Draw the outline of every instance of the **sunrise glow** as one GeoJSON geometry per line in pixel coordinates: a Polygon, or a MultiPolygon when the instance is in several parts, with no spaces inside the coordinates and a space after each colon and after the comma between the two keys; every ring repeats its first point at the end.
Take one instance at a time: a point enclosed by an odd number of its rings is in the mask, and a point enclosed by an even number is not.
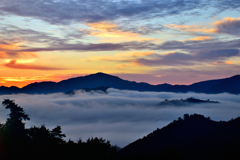
{"type": "Polygon", "coordinates": [[[116,75],[123,78],[140,82],[145,81],[152,84],[168,83],[173,84],[189,84],[208,79],[229,77],[240,73],[240,56],[239,52],[240,46],[240,18],[239,7],[227,5],[221,1],[212,3],[203,1],[198,4],[187,2],[181,5],[175,1],[141,1],[133,0],[126,2],[121,0],[97,1],[92,2],[79,0],[53,1],[27,1],[1,0],[0,5],[1,14],[0,35],[0,57],[1,69],[0,85],[22,87],[30,83],[42,81],[59,81],[71,77],[101,72],[116,75]],[[27,9],[31,2],[32,8],[27,9]]]}

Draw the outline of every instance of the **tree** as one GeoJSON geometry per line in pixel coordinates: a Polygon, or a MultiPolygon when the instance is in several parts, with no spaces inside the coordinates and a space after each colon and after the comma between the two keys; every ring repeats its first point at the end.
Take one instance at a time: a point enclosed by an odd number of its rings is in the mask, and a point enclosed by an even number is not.
{"type": "Polygon", "coordinates": [[[184,114],[184,119],[185,121],[189,119],[190,118],[189,114],[184,114]]]}
{"type": "Polygon", "coordinates": [[[14,100],[4,99],[3,103],[2,101],[3,107],[4,105],[6,109],[10,109],[10,112],[9,117],[6,122],[5,127],[9,132],[16,133],[20,133],[24,132],[25,128],[25,124],[21,121],[24,120],[30,120],[29,116],[25,112],[21,107],[16,104],[15,104],[14,100]]]}
{"type": "Polygon", "coordinates": [[[28,130],[28,135],[33,143],[39,145],[43,146],[46,145],[54,145],[63,144],[66,142],[61,138],[65,137],[65,134],[62,134],[61,127],[62,126],[58,126],[52,129],[51,131],[44,126],[46,125],[41,125],[41,127],[38,127],[34,126],[29,129],[28,130]]]}
{"type": "Polygon", "coordinates": [[[53,129],[52,130],[51,132],[50,130],[51,136],[51,137],[56,143],[60,144],[64,144],[66,142],[61,138],[66,137],[65,134],[62,134],[61,127],[62,126],[58,126],[53,129]]]}
{"type": "Polygon", "coordinates": [[[3,103],[2,101],[3,107],[4,105],[6,109],[10,109],[10,113],[8,114],[9,118],[7,118],[7,120],[3,127],[4,129],[4,131],[13,141],[17,139],[26,139],[27,136],[25,128],[25,124],[21,121],[26,120],[30,120],[29,116],[25,112],[21,107],[16,104],[15,104],[14,100],[4,99],[3,103]]]}
{"type": "Polygon", "coordinates": [[[22,155],[22,154],[27,147],[28,145],[29,139],[27,135],[27,131],[25,128],[25,124],[21,121],[26,120],[30,120],[29,116],[28,116],[22,108],[16,104],[15,104],[14,100],[5,99],[2,103],[5,108],[6,109],[10,109],[10,113],[8,114],[9,118],[7,118],[7,120],[5,124],[1,124],[0,126],[1,134],[0,142],[3,149],[4,147],[5,151],[0,153],[1,158],[5,157],[7,159],[11,159],[15,156],[18,155],[22,155]]]}

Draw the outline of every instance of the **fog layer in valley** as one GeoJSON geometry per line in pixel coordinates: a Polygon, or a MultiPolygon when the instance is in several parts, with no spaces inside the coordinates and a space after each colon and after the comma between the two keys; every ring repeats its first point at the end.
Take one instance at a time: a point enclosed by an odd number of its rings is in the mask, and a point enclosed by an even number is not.
{"type": "MultiPolygon", "coordinates": [[[[27,114],[29,114],[31,120],[25,123],[27,128],[34,125],[39,126],[44,123],[47,128],[52,128],[59,124],[62,128],[62,132],[66,134],[66,140],[70,139],[76,141],[80,138],[84,141],[90,137],[102,137],[106,139],[111,140],[111,144],[122,147],[144,136],[153,131],[166,125],[186,113],[191,114],[198,113],[217,121],[222,120],[226,121],[240,116],[240,95],[234,95],[225,93],[219,94],[180,93],[154,92],[148,92],[128,91],[112,89],[108,89],[107,93],[97,92],[90,92],[78,91],[73,95],[68,95],[61,93],[42,95],[37,95],[17,94],[0,96],[0,100],[7,99],[14,99],[17,104],[23,108],[27,114]],[[220,103],[214,104],[207,103],[184,106],[157,106],[158,103],[166,99],[185,99],[191,97],[207,100],[208,99],[221,102],[220,103]]],[[[0,122],[5,123],[9,111],[2,106],[0,109],[0,122]]]]}

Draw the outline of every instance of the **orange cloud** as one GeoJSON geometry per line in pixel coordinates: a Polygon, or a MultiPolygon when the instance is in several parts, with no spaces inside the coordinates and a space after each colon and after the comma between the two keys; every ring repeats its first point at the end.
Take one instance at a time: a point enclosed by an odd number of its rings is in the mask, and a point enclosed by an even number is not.
{"type": "MultiPolygon", "coordinates": [[[[22,63],[31,63],[35,61],[37,59],[19,59],[15,61],[17,62],[15,63],[19,63],[17,64],[22,63]]],[[[6,59],[5,62],[10,63],[12,60],[13,59],[6,59]]]]}
{"type": "Polygon", "coordinates": [[[228,23],[234,23],[232,22],[240,21],[240,17],[236,18],[227,17],[225,18],[221,21],[217,21],[214,23],[216,26],[228,23]]]}
{"type": "Polygon", "coordinates": [[[2,49],[9,50],[15,49],[19,49],[19,46],[22,44],[18,43],[14,43],[16,44],[13,43],[11,44],[0,44],[0,48],[2,49]]]}
{"type": "MultiPolygon", "coordinates": [[[[5,66],[5,67],[17,69],[24,69],[39,70],[61,70],[61,68],[50,67],[38,65],[26,64],[25,64],[26,62],[19,60],[21,61],[17,60],[7,60],[7,63],[3,65],[5,66]]],[[[29,61],[28,63],[30,63],[29,61]]]]}
{"type": "Polygon", "coordinates": [[[239,31],[240,25],[240,17],[236,18],[225,17],[227,18],[222,19],[224,20],[214,22],[213,21],[212,26],[214,26],[214,28],[201,27],[202,26],[194,25],[178,25],[174,24],[164,25],[167,27],[172,28],[183,31],[191,33],[199,32],[206,33],[222,33],[234,35],[240,35],[240,29],[239,31]]]}
{"type": "Polygon", "coordinates": [[[201,37],[197,37],[189,39],[187,40],[194,41],[198,41],[207,40],[211,39],[211,37],[205,36],[199,36],[201,37]]]}
{"type": "Polygon", "coordinates": [[[132,59],[139,58],[153,54],[154,54],[156,53],[151,51],[147,52],[143,52],[139,51],[140,52],[134,51],[127,51],[129,52],[124,52],[116,53],[115,55],[111,56],[91,56],[87,58],[89,59],[82,59],[82,58],[78,60],[90,62],[93,61],[130,61],[132,59]]]}
{"type": "Polygon", "coordinates": [[[30,52],[18,52],[18,50],[22,47],[19,47],[23,44],[19,43],[13,43],[7,42],[6,44],[0,43],[0,58],[19,58],[34,57],[38,57],[36,53],[30,52]]]}
{"type": "Polygon", "coordinates": [[[225,61],[225,64],[234,64],[234,62],[232,61],[225,61]]]}
{"type": "Polygon", "coordinates": [[[88,27],[89,26],[95,29],[102,31],[107,31],[107,32],[116,30],[118,27],[116,24],[112,24],[105,22],[97,22],[95,23],[88,23],[88,27]]]}
{"type": "Polygon", "coordinates": [[[213,28],[207,29],[206,27],[202,27],[195,25],[189,25],[191,26],[184,25],[180,25],[170,24],[168,25],[164,25],[167,27],[176,29],[188,32],[197,32],[210,33],[214,33],[218,30],[213,28]]]}
{"type": "Polygon", "coordinates": [[[102,39],[101,41],[108,42],[114,42],[131,41],[147,41],[155,39],[153,38],[143,37],[142,38],[140,34],[127,31],[122,31],[119,26],[118,26],[115,24],[113,24],[105,22],[97,22],[95,23],[88,23],[87,25],[91,27],[90,30],[90,35],[98,37],[102,39]]]}
{"type": "Polygon", "coordinates": [[[139,34],[130,32],[127,32],[119,30],[119,28],[116,24],[112,24],[104,22],[100,22],[96,23],[90,23],[87,25],[91,27],[91,35],[96,36],[102,38],[112,38],[129,37],[133,37],[140,36],[139,34]]]}
{"type": "Polygon", "coordinates": [[[129,68],[143,66],[143,65],[136,62],[134,61],[136,60],[129,60],[130,63],[124,64],[119,64],[115,65],[117,69],[120,69],[129,67],[129,68]]]}
{"type": "Polygon", "coordinates": [[[142,52],[138,51],[139,52],[135,51],[131,51],[127,52],[117,53],[114,55],[117,57],[141,57],[150,55],[156,53],[151,51],[146,52],[142,52]]]}
{"type": "Polygon", "coordinates": [[[219,62],[213,62],[212,64],[216,65],[221,64],[227,64],[230,65],[235,63],[232,61],[227,61],[223,62],[225,61],[221,61],[219,62]]]}

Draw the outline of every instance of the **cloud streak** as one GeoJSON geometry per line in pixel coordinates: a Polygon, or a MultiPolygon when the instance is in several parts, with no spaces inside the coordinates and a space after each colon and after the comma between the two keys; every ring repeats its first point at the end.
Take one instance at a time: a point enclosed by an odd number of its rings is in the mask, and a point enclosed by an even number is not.
{"type": "MultiPolygon", "coordinates": [[[[224,94],[209,95],[205,94],[189,93],[182,94],[158,92],[146,92],[128,91],[112,89],[108,89],[107,94],[99,92],[86,92],[78,91],[75,95],[71,96],[59,93],[44,95],[27,95],[23,94],[13,95],[6,95],[0,96],[0,99],[8,98],[15,99],[16,103],[25,109],[26,113],[30,114],[31,121],[26,124],[29,127],[33,125],[39,125],[44,124],[48,127],[54,127],[57,125],[61,125],[64,133],[66,133],[67,137],[76,140],[81,137],[84,140],[92,136],[99,136],[111,140],[111,144],[117,144],[122,147],[135,140],[142,137],[156,129],[162,127],[185,113],[193,114],[194,113],[203,114],[210,117],[215,120],[228,120],[236,117],[240,115],[239,104],[240,102],[239,95],[224,94]],[[218,101],[220,101],[220,104],[205,104],[182,107],[172,106],[161,107],[156,104],[166,99],[184,99],[189,97],[194,97],[200,99],[208,99],[218,101]]],[[[5,121],[6,117],[8,111],[3,108],[5,107],[0,107],[0,118],[1,122],[5,121]]]]}
{"type": "Polygon", "coordinates": [[[63,68],[50,67],[38,65],[28,64],[21,63],[21,60],[19,63],[18,60],[12,59],[14,60],[10,60],[8,63],[4,64],[5,67],[17,69],[24,69],[39,70],[62,70],[63,68]]]}

